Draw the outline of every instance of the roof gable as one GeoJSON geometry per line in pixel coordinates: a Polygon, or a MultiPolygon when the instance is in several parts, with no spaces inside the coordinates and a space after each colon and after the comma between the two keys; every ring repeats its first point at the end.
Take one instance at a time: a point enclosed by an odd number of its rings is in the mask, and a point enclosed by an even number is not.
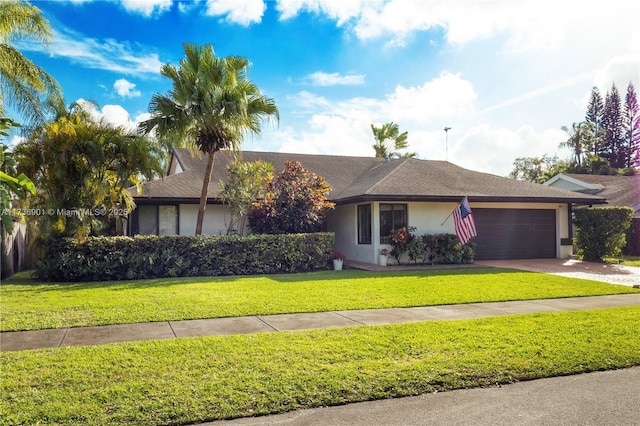
{"type": "Polygon", "coordinates": [[[593,191],[600,191],[604,188],[600,185],[597,185],[589,183],[566,174],[560,173],[543,183],[543,185],[548,186],[552,186],[557,188],[580,192],[593,191]]]}

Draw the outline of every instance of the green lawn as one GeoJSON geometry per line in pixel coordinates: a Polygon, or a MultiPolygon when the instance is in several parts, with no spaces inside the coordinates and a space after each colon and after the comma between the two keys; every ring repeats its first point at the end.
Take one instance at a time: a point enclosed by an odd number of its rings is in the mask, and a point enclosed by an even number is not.
{"type": "Polygon", "coordinates": [[[543,274],[502,269],[474,268],[472,269],[370,272],[354,270],[317,272],[304,274],[228,277],[182,278],[113,282],[77,283],[44,283],[30,280],[26,274],[19,274],[3,282],[0,288],[2,331],[43,329],[97,325],[268,314],[418,306],[613,294],[639,292],[629,287],[543,274]]]}
{"type": "MultiPolygon", "coordinates": [[[[509,383],[515,381],[640,365],[640,306],[589,311],[533,314],[460,321],[438,321],[397,325],[216,337],[207,337],[1,353],[2,379],[0,386],[0,424],[109,424],[152,425],[185,424],[220,419],[282,412],[295,409],[420,394],[426,392],[509,383]]],[[[434,276],[420,277],[429,281],[434,276]]]]}
{"type": "Polygon", "coordinates": [[[614,264],[620,264],[625,266],[640,267],[640,256],[631,256],[625,255],[623,256],[622,257],[622,261],[620,261],[620,258],[605,258],[605,261],[614,264]]]}

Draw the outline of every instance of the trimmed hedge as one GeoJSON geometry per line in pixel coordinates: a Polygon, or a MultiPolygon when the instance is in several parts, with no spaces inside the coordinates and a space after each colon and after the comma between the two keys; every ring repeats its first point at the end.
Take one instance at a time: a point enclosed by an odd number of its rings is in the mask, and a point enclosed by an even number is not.
{"type": "Polygon", "coordinates": [[[120,280],[193,276],[243,275],[304,272],[328,268],[330,254],[334,248],[335,238],[334,233],[315,233],[311,234],[252,235],[244,237],[231,235],[227,236],[160,236],[104,237],[87,238],[82,244],[70,239],[49,240],[45,248],[45,258],[37,263],[35,273],[37,277],[45,280],[70,282],[120,280]]]}
{"type": "Polygon", "coordinates": [[[584,260],[591,261],[602,261],[603,258],[608,256],[613,257],[618,256],[626,244],[625,234],[631,224],[633,210],[629,207],[606,207],[602,208],[583,208],[574,210],[574,223],[576,227],[575,243],[578,249],[578,253],[584,260]]]}

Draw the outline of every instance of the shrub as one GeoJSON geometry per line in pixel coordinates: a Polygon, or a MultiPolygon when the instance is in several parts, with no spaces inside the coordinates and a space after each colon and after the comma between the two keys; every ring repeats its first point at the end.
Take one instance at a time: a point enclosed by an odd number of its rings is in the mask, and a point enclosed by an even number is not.
{"type": "Polygon", "coordinates": [[[415,238],[413,232],[415,231],[415,227],[403,227],[399,229],[391,231],[390,238],[392,249],[390,253],[396,260],[399,265],[400,259],[404,253],[408,250],[408,248],[411,243],[415,238]]]}
{"type": "Polygon", "coordinates": [[[431,264],[437,263],[452,264],[459,264],[472,263],[474,256],[473,246],[469,243],[462,245],[455,234],[426,234],[415,236],[412,232],[416,229],[412,227],[406,228],[404,227],[397,231],[392,231],[391,236],[391,242],[393,249],[391,253],[399,264],[401,256],[405,253],[407,253],[409,260],[414,263],[431,264]]]}
{"type": "Polygon", "coordinates": [[[248,218],[252,232],[268,234],[300,233],[317,232],[322,229],[327,210],[334,208],[335,204],[326,199],[327,194],[332,190],[324,178],[316,175],[303,168],[300,162],[286,162],[284,170],[273,177],[267,179],[264,198],[254,202],[248,218]]]}
{"type": "Polygon", "coordinates": [[[36,264],[36,277],[52,281],[98,281],[174,277],[183,276],[240,275],[304,272],[325,269],[334,246],[335,238],[334,233],[315,233],[310,234],[252,235],[246,237],[234,236],[160,236],[104,237],[88,238],[81,243],[70,239],[52,239],[47,242],[43,259],[36,264]]]}
{"type": "Polygon", "coordinates": [[[578,253],[584,260],[591,261],[602,261],[604,257],[614,257],[619,255],[626,242],[625,233],[630,226],[633,210],[628,207],[606,207],[604,208],[588,208],[576,209],[574,213],[574,223],[576,226],[576,232],[575,243],[578,249],[578,253]]]}

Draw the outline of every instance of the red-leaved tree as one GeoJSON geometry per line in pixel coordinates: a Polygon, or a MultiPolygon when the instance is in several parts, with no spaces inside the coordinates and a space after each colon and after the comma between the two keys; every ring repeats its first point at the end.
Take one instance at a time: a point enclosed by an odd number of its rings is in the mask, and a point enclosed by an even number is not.
{"type": "Polygon", "coordinates": [[[326,217],[326,211],[333,208],[335,204],[325,199],[331,188],[324,178],[316,175],[303,168],[300,162],[287,162],[283,171],[267,181],[264,198],[253,203],[249,219],[249,224],[253,232],[269,234],[298,233],[307,233],[320,231],[326,217]]]}

